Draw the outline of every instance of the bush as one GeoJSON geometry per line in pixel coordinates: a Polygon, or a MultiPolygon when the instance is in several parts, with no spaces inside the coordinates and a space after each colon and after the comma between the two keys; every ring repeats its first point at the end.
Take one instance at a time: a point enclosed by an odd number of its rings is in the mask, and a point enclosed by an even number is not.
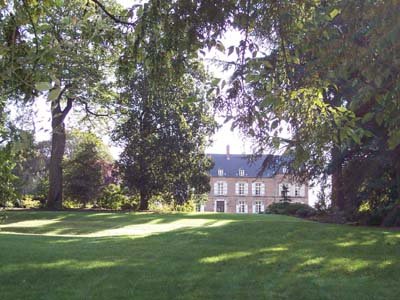
{"type": "Polygon", "coordinates": [[[400,225],[400,205],[396,205],[398,206],[395,206],[389,211],[384,219],[383,218],[382,224],[383,226],[388,227],[399,227],[400,225]]]}
{"type": "Polygon", "coordinates": [[[301,207],[303,208],[299,208],[296,212],[296,216],[303,218],[306,218],[314,216],[316,213],[316,212],[313,208],[309,207],[301,207]]]}
{"type": "Polygon", "coordinates": [[[81,206],[78,202],[68,199],[64,199],[62,205],[63,203],[63,208],[66,209],[76,209],[81,207],[81,206]]]}
{"type": "Polygon", "coordinates": [[[20,204],[22,208],[32,209],[33,208],[40,208],[41,206],[41,202],[38,200],[33,199],[33,196],[31,195],[25,195],[22,199],[20,204]]]}
{"type": "Polygon", "coordinates": [[[305,204],[301,203],[295,203],[281,202],[279,203],[274,203],[270,205],[267,209],[267,213],[270,213],[288,215],[302,217],[310,217],[315,215],[317,211],[313,208],[305,204]]]}
{"type": "Polygon", "coordinates": [[[0,224],[3,223],[4,223],[7,218],[6,212],[1,209],[0,210],[0,224]]]}
{"type": "Polygon", "coordinates": [[[387,227],[400,226],[400,205],[392,203],[385,206],[381,206],[371,210],[366,210],[359,213],[357,217],[363,223],[370,226],[379,226],[381,225],[387,227]]]}
{"type": "Polygon", "coordinates": [[[192,201],[188,201],[181,205],[176,205],[174,210],[180,212],[194,212],[195,210],[195,203],[192,201]]]}
{"type": "Polygon", "coordinates": [[[102,190],[101,194],[96,203],[96,206],[100,208],[118,210],[116,209],[136,210],[138,206],[138,202],[136,197],[130,197],[126,195],[126,194],[120,186],[115,184],[110,184],[102,190]]]}

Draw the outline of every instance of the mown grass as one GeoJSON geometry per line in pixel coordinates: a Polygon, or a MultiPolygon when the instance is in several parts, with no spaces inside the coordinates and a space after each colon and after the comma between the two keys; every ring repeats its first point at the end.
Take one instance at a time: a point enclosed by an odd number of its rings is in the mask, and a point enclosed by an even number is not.
{"type": "Polygon", "coordinates": [[[283,216],[263,215],[197,214],[153,214],[57,212],[9,212],[5,223],[0,225],[0,299],[225,299],[400,299],[400,232],[371,228],[362,228],[314,223],[283,216]]]}

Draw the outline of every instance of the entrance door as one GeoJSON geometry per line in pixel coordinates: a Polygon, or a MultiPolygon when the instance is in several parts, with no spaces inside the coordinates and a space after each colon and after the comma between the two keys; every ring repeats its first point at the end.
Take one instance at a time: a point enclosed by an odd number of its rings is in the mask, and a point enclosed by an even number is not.
{"type": "Polygon", "coordinates": [[[225,212],[225,202],[223,201],[216,201],[216,212],[225,212]]]}

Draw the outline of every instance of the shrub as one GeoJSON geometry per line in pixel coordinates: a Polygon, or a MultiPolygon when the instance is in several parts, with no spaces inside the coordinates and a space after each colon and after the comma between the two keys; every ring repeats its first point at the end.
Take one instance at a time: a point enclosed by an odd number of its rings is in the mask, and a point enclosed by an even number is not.
{"type": "Polygon", "coordinates": [[[191,212],[195,211],[195,203],[192,201],[188,201],[180,205],[176,205],[174,210],[180,212],[191,212]]]}
{"type": "Polygon", "coordinates": [[[40,208],[41,206],[41,202],[38,200],[33,199],[33,196],[31,195],[26,195],[22,198],[21,203],[21,207],[24,208],[30,209],[35,208],[40,208]]]}
{"type": "Polygon", "coordinates": [[[281,202],[279,203],[274,203],[270,205],[267,209],[267,213],[281,214],[294,216],[303,217],[310,217],[316,214],[316,210],[313,208],[305,204],[301,203],[295,203],[281,202]]]}
{"type": "Polygon", "coordinates": [[[79,203],[75,201],[68,199],[64,199],[63,202],[63,208],[66,209],[76,209],[81,207],[79,203]]]}
{"type": "Polygon", "coordinates": [[[136,210],[138,206],[138,201],[136,197],[131,197],[127,196],[125,192],[119,185],[114,184],[110,184],[102,190],[101,194],[96,203],[96,207],[107,209],[112,209],[116,210],[117,209],[136,210]]]}
{"type": "Polygon", "coordinates": [[[303,208],[299,208],[296,212],[296,216],[304,218],[306,218],[314,216],[316,213],[316,212],[313,208],[309,207],[301,207],[303,208]]]}
{"type": "Polygon", "coordinates": [[[7,218],[6,212],[1,209],[0,210],[0,224],[4,222],[5,222],[5,221],[7,218]]]}
{"type": "Polygon", "coordinates": [[[396,226],[396,227],[400,226],[400,205],[396,205],[398,206],[395,206],[388,212],[386,216],[383,220],[381,224],[386,227],[391,227],[396,226]]]}

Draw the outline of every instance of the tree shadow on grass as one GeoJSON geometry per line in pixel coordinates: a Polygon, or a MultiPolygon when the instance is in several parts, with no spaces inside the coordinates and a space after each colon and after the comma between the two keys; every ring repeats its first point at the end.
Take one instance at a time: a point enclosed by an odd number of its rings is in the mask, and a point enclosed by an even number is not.
{"type": "Polygon", "coordinates": [[[218,226],[226,222],[254,222],[259,221],[264,222],[301,222],[301,220],[279,216],[253,215],[221,214],[212,214],[208,213],[204,214],[188,213],[168,214],[146,213],[102,213],[94,212],[86,213],[78,212],[74,213],[68,212],[51,212],[15,212],[9,213],[7,221],[0,225],[0,231],[11,233],[25,234],[58,235],[71,236],[76,235],[102,237],[100,236],[139,235],[149,234],[174,230],[184,227],[187,228],[209,226],[218,226]]]}
{"type": "MultiPolygon", "coordinates": [[[[400,276],[400,237],[398,233],[379,230],[305,222],[290,218],[277,218],[273,215],[253,218],[234,217],[233,222],[215,223],[219,226],[205,226],[193,228],[182,228],[145,236],[119,236],[94,238],[0,235],[0,299],[7,299],[398,299],[400,288],[397,281],[400,276]]],[[[165,226],[180,218],[191,218],[191,215],[176,215],[159,217],[165,226]]],[[[211,221],[222,221],[217,216],[209,215],[211,221]]],[[[232,216],[224,215],[225,221],[232,220],[232,216]]],[[[143,216],[142,221],[146,223],[150,222],[143,216]]],[[[201,219],[202,215],[197,215],[193,219],[201,219]]]]}

